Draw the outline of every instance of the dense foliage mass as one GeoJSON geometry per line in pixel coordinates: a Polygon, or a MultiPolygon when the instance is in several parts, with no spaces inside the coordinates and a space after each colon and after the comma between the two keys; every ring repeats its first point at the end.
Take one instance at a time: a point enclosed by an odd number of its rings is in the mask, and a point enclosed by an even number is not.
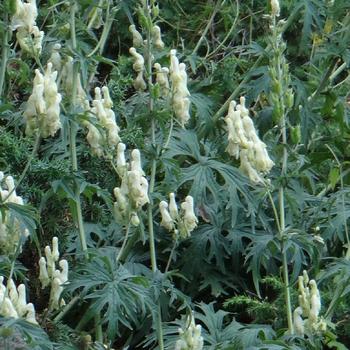
{"type": "Polygon", "coordinates": [[[243,0],[83,0],[65,1],[5,0],[0,3],[1,64],[0,73],[0,349],[171,349],[182,350],[223,349],[228,350],[281,349],[346,349],[350,344],[350,247],[348,222],[350,217],[349,136],[349,89],[350,5],[348,0],[243,0]]]}

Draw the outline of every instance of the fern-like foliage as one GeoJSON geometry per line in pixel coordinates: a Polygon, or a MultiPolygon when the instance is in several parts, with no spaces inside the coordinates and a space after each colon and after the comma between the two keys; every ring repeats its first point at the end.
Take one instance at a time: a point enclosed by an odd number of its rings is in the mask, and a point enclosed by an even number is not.
{"type": "Polygon", "coordinates": [[[114,339],[119,332],[121,324],[131,329],[145,316],[146,309],[150,308],[153,303],[147,296],[147,290],[148,282],[145,277],[135,275],[131,273],[121,264],[117,263],[115,251],[107,251],[103,249],[91,254],[91,261],[79,267],[71,278],[71,281],[67,289],[70,291],[80,290],[85,300],[90,301],[89,310],[95,314],[101,313],[103,324],[107,324],[107,334],[110,339],[114,339]]]}

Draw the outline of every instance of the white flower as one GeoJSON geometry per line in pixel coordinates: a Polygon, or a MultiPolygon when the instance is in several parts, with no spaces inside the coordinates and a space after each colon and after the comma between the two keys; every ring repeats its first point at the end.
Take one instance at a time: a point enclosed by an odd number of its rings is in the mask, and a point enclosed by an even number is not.
{"type": "Polygon", "coordinates": [[[22,2],[21,0],[16,0],[16,9],[15,13],[12,18],[11,23],[11,30],[17,30],[16,37],[20,46],[22,50],[34,55],[35,56],[40,55],[42,50],[42,44],[44,32],[39,30],[39,29],[36,25],[36,20],[38,13],[36,4],[36,0],[30,0],[26,2],[22,2]]]}
{"type": "Polygon", "coordinates": [[[249,111],[245,105],[245,98],[241,96],[239,105],[234,101],[231,102],[229,108],[228,113],[225,119],[228,135],[228,145],[226,149],[228,153],[236,158],[240,158],[240,170],[247,175],[253,183],[265,183],[262,174],[268,173],[274,164],[272,160],[270,159],[266,149],[266,144],[260,140],[256,131],[252,120],[249,116],[249,111]]]}
{"type": "Polygon", "coordinates": [[[193,314],[191,314],[189,321],[189,325],[187,328],[183,329],[179,328],[179,331],[178,329],[180,339],[176,341],[175,348],[177,350],[202,350],[203,348],[204,341],[202,336],[201,335],[201,327],[200,325],[196,325],[194,319],[193,314]]]}
{"type": "Polygon", "coordinates": [[[133,68],[135,72],[139,72],[144,70],[144,59],[142,55],[138,53],[134,47],[132,47],[129,49],[129,53],[134,57],[134,61],[133,68]]]}
{"type": "Polygon", "coordinates": [[[172,84],[172,101],[174,112],[179,121],[183,127],[187,123],[190,118],[189,110],[190,108],[190,102],[189,98],[190,94],[187,87],[187,79],[186,66],[183,62],[179,64],[178,58],[176,56],[176,50],[170,50],[170,76],[172,84]]]}
{"type": "Polygon", "coordinates": [[[129,26],[129,30],[132,34],[133,38],[133,46],[137,48],[142,46],[143,44],[143,40],[142,36],[137,30],[134,24],[129,26]]]}
{"type": "Polygon", "coordinates": [[[161,30],[159,26],[155,25],[152,29],[152,36],[153,42],[155,47],[160,50],[164,48],[164,43],[161,38],[161,30]]]}
{"type": "Polygon", "coordinates": [[[57,91],[57,85],[56,81],[57,77],[57,71],[52,71],[52,63],[49,62],[43,76],[39,70],[34,71],[36,75],[33,82],[33,90],[31,95],[28,100],[25,110],[23,114],[26,121],[26,133],[30,135],[37,130],[38,130],[43,138],[50,136],[54,136],[57,131],[61,128],[60,117],[60,108],[61,96],[57,91]]]}
{"type": "Polygon", "coordinates": [[[162,201],[159,203],[159,207],[162,219],[160,225],[164,227],[168,230],[170,231],[174,229],[174,222],[168,210],[168,203],[164,201],[162,201]]]}
{"type": "Polygon", "coordinates": [[[178,208],[175,199],[175,195],[174,193],[170,193],[169,196],[169,209],[170,215],[173,220],[176,220],[178,217],[179,213],[178,212],[178,208]]]}
{"type": "Polygon", "coordinates": [[[181,207],[184,211],[184,220],[186,227],[188,231],[192,231],[197,225],[198,220],[195,214],[194,213],[194,207],[193,200],[192,196],[188,196],[184,199],[186,200],[181,205],[181,207]]]}
{"type": "Polygon", "coordinates": [[[293,322],[295,330],[297,335],[304,335],[304,322],[301,316],[302,316],[303,312],[301,307],[300,306],[296,308],[293,313],[293,322]]]}
{"type": "Polygon", "coordinates": [[[280,5],[278,0],[271,0],[271,8],[272,16],[274,16],[279,17],[280,15],[280,5]]]}
{"type": "Polygon", "coordinates": [[[59,303],[60,296],[63,290],[62,284],[66,283],[68,280],[68,272],[69,268],[67,260],[63,259],[59,260],[58,240],[57,237],[53,237],[52,242],[52,250],[50,246],[45,246],[45,257],[41,257],[39,261],[40,272],[39,275],[39,279],[43,288],[45,288],[49,285],[51,285],[50,297],[49,304],[51,310],[55,310],[65,304],[63,299],[59,303]],[[57,260],[59,266],[61,270],[56,269],[56,264],[57,260]]]}
{"type": "Polygon", "coordinates": [[[160,67],[162,66],[158,63],[156,63],[155,62],[154,67],[156,71],[156,82],[159,84],[161,92],[161,95],[165,97],[168,96],[170,88],[169,85],[168,75],[169,73],[169,69],[165,67],[160,67]]]}

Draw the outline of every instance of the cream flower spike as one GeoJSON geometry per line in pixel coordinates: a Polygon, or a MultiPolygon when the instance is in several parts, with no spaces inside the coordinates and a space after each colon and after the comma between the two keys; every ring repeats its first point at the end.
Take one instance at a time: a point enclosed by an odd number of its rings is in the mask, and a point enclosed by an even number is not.
{"type": "Polygon", "coordinates": [[[155,62],[154,67],[156,71],[156,82],[159,84],[161,92],[161,95],[165,97],[168,96],[170,89],[168,77],[169,73],[169,69],[166,67],[160,67],[162,66],[158,63],[156,63],[155,62]]]}
{"type": "Polygon", "coordinates": [[[279,17],[280,15],[280,5],[278,0],[271,0],[271,10],[272,16],[274,16],[279,17]]]}
{"type": "Polygon", "coordinates": [[[293,321],[296,332],[299,335],[304,335],[304,333],[318,334],[326,331],[327,325],[323,318],[319,316],[321,309],[321,300],[319,291],[315,280],[310,280],[306,271],[303,271],[303,275],[298,277],[298,284],[299,294],[298,298],[299,302],[299,306],[295,310],[293,314],[293,321]]]}
{"type": "Polygon", "coordinates": [[[178,59],[176,56],[176,50],[170,50],[170,76],[172,84],[172,103],[174,112],[182,127],[187,123],[190,118],[189,110],[190,108],[190,102],[189,98],[190,94],[187,87],[187,80],[186,65],[183,63],[179,63],[178,59]]]}

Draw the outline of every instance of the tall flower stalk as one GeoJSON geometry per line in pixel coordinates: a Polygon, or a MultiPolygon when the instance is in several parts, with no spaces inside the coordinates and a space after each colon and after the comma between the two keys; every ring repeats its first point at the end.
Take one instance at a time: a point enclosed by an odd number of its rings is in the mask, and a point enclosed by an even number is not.
{"type": "MultiPolygon", "coordinates": [[[[80,191],[77,185],[75,189],[75,200],[77,220],[77,224],[79,232],[79,236],[82,250],[86,258],[88,257],[87,248],[86,238],[83,221],[80,196],[80,191]]],[[[73,172],[78,172],[78,166],[76,144],[77,125],[72,120],[69,125],[70,149],[72,168],[73,172]]],[[[71,5],[70,16],[70,20],[71,40],[72,50],[75,52],[77,48],[75,25],[76,4],[74,1],[71,5]]],[[[72,110],[73,112],[76,106],[78,72],[78,68],[75,62],[74,64],[73,69],[73,80],[71,103],[72,110]]]]}
{"type": "MultiPolygon", "coordinates": [[[[152,37],[151,33],[152,29],[152,17],[149,10],[150,6],[149,1],[147,0],[146,5],[144,8],[144,13],[147,17],[147,34],[146,57],[146,66],[145,64],[149,93],[149,108],[151,119],[151,143],[153,148],[156,149],[156,127],[154,115],[154,99],[152,95],[153,84],[152,77],[152,37]]],[[[157,158],[152,159],[149,192],[148,219],[149,242],[150,246],[151,266],[153,274],[158,270],[155,246],[154,228],[153,219],[153,195],[157,165],[157,158]]],[[[156,325],[159,350],[164,350],[164,345],[162,321],[161,308],[160,302],[158,299],[157,306],[157,316],[156,325]]],[[[154,1],[151,0],[153,6],[155,6],[154,1]]]]}
{"type": "MultiPolygon", "coordinates": [[[[281,178],[285,179],[287,175],[288,165],[287,134],[287,116],[288,110],[293,106],[293,91],[289,88],[290,82],[290,77],[287,64],[284,56],[285,44],[282,38],[282,29],[284,21],[276,21],[280,14],[279,2],[276,0],[271,0],[271,25],[272,35],[271,39],[272,57],[269,70],[272,83],[272,87],[270,97],[273,108],[273,118],[278,123],[281,135],[281,140],[283,147],[281,165],[281,178]]],[[[289,278],[288,267],[287,252],[285,248],[285,241],[284,233],[286,229],[285,214],[285,182],[282,181],[279,188],[278,195],[278,221],[278,237],[280,241],[280,246],[282,257],[282,261],[283,277],[288,328],[290,334],[294,334],[293,319],[291,303],[289,278]]]]}

